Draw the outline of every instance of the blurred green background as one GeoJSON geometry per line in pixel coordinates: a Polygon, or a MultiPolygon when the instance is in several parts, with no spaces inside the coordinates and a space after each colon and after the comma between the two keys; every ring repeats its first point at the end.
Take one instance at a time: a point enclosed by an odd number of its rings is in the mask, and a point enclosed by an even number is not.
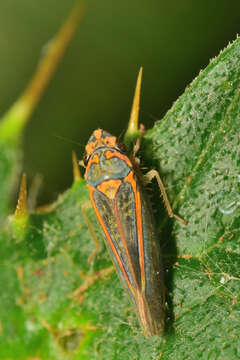
{"type": "MultiPolygon", "coordinates": [[[[70,186],[72,179],[72,166],[71,153],[73,149],[82,157],[84,146],[94,128],[101,127],[119,136],[126,129],[138,70],[141,64],[144,68],[143,87],[140,120],[148,127],[152,127],[155,121],[160,119],[185,88],[219,51],[235,38],[240,28],[240,2],[235,0],[169,1],[151,0],[145,1],[133,0],[114,1],[110,0],[94,1],[85,1],[87,8],[86,14],[51,83],[26,128],[23,142],[24,154],[24,167],[30,183],[36,173],[43,174],[44,181],[39,198],[39,205],[54,200],[58,194],[70,186]]],[[[4,113],[16,99],[29,81],[34,72],[44,47],[55,34],[64,21],[75,1],[69,0],[43,0],[39,1],[25,0],[0,1],[0,113],[4,113]]]]}

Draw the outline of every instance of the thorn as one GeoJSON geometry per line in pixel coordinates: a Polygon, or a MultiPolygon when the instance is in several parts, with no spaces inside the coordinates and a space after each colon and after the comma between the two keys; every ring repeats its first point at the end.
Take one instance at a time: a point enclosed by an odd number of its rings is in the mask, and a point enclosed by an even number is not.
{"type": "Polygon", "coordinates": [[[82,178],[78,164],[78,161],[75,151],[72,151],[72,155],[73,169],[73,174],[74,182],[79,180],[82,179],[82,178]]]}
{"type": "Polygon", "coordinates": [[[81,2],[77,2],[71,11],[65,22],[51,42],[46,51],[37,68],[35,73],[24,91],[10,109],[3,117],[0,128],[1,137],[7,140],[14,141],[18,141],[19,135],[23,127],[36,107],[44,91],[48,85],[54,74],[56,72],[57,66],[71,41],[76,31],[77,27],[83,16],[85,11],[85,7],[81,2]]]}
{"type": "Polygon", "coordinates": [[[19,196],[18,201],[15,212],[15,217],[20,218],[25,216],[26,214],[27,216],[27,180],[26,175],[27,174],[23,173],[20,186],[19,196]]]}
{"type": "Polygon", "coordinates": [[[27,103],[28,108],[28,112],[27,116],[28,118],[36,106],[43,92],[48,85],[55,72],[60,61],[75,33],[78,25],[84,14],[84,6],[80,3],[76,3],[73,7],[69,15],[60,29],[54,37],[52,41],[48,47],[46,52],[44,56],[41,60],[36,71],[29,84],[22,95],[20,100],[27,103]]]}
{"type": "Polygon", "coordinates": [[[142,74],[143,69],[141,66],[138,75],[135,91],[134,96],[129,122],[127,131],[125,136],[131,136],[136,133],[138,133],[138,124],[139,114],[140,94],[141,90],[142,74]]]}

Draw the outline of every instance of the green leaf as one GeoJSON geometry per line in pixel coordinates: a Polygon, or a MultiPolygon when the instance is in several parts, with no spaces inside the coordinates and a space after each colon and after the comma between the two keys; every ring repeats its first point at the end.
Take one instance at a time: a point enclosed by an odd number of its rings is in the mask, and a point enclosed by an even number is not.
{"type": "Polygon", "coordinates": [[[154,165],[158,167],[164,178],[168,193],[176,212],[189,221],[185,228],[175,222],[169,238],[164,238],[169,243],[162,245],[169,272],[167,286],[170,291],[174,321],[170,323],[170,336],[161,348],[162,358],[175,359],[238,358],[240,354],[239,331],[239,320],[240,312],[239,299],[240,272],[239,268],[240,234],[240,156],[240,143],[239,139],[240,109],[240,39],[238,39],[219,55],[193,82],[186,90],[184,94],[173,106],[162,121],[149,131],[145,138],[146,154],[148,158],[152,157],[154,165]]]}
{"type": "Polygon", "coordinates": [[[239,155],[240,151],[239,130],[240,96],[240,38],[221,53],[193,82],[162,120],[146,133],[143,140],[142,159],[149,169],[153,166],[160,171],[175,212],[188,221],[187,227],[168,218],[156,195],[153,204],[156,210],[166,274],[165,281],[168,292],[168,309],[166,319],[166,330],[163,337],[144,338],[134,313],[114,271],[103,243],[103,238],[92,209],[88,209],[88,194],[84,180],[75,181],[72,187],[51,207],[42,212],[31,214],[21,222],[13,216],[0,236],[1,269],[0,274],[1,293],[0,298],[1,305],[0,312],[0,359],[24,359],[28,358],[49,359],[143,359],[240,359],[239,337],[240,299],[239,295],[240,277],[239,260],[240,232],[240,190],[239,155]],[[90,265],[88,259],[94,249],[94,244],[84,213],[87,216],[102,246],[90,265]]]}

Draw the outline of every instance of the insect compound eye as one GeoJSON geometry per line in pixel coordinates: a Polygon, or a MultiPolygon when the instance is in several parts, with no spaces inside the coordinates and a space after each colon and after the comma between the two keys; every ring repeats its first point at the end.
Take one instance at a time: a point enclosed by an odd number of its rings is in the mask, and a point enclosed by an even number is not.
{"type": "Polygon", "coordinates": [[[117,141],[117,146],[121,152],[122,151],[124,154],[126,152],[126,148],[125,144],[119,141],[117,141]]]}
{"type": "Polygon", "coordinates": [[[85,152],[83,158],[83,162],[85,166],[87,166],[89,158],[88,154],[86,153],[88,152],[85,152]]]}

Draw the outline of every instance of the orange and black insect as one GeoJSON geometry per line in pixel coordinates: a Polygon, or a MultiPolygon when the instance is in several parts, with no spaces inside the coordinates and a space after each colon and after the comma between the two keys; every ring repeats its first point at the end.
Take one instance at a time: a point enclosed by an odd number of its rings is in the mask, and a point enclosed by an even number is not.
{"type": "MultiPolygon", "coordinates": [[[[86,169],[85,176],[92,204],[105,235],[106,243],[120,278],[129,295],[131,301],[135,309],[145,336],[162,335],[164,327],[165,299],[163,281],[163,273],[159,241],[155,227],[152,211],[145,193],[140,176],[137,163],[134,156],[129,158],[126,154],[124,145],[119,142],[115,137],[105,131],[99,129],[94,131],[87,144],[84,159],[86,169]]],[[[171,212],[173,217],[179,218],[171,212]]],[[[167,196],[163,187],[164,195],[167,196]]]]}

